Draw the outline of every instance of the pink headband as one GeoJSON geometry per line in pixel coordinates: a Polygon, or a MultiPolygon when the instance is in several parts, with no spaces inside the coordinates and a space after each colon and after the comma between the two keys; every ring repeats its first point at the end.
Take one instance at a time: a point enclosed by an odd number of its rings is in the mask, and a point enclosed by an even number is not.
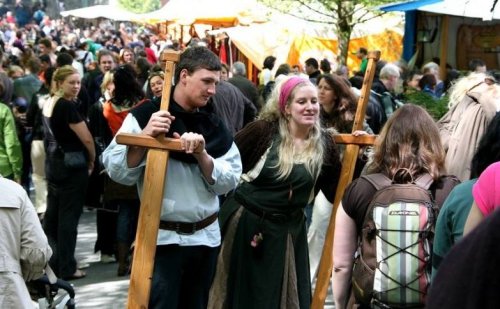
{"type": "Polygon", "coordinates": [[[282,85],[278,103],[281,112],[284,112],[285,110],[286,105],[290,95],[294,88],[299,84],[308,81],[305,79],[300,77],[294,76],[285,81],[282,85]]]}

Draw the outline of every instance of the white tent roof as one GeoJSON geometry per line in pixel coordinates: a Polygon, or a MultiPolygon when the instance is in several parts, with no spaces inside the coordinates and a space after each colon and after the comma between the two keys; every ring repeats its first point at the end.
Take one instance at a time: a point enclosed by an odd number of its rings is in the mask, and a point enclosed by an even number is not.
{"type": "Polygon", "coordinates": [[[429,12],[433,13],[442,14],[472,18],[479,18],[485,20],[500,19],[500,4],[496,5],[494,10],[491,13],[495,0],[445,0],[441,2],[422,6],[417,9],[421,11],[429,12]]]}
{"type": "MultiPolygon", "coordinates": [[[[253,63],[258,65],[262,64],[266,56],[272,55],[277,58],[276,63],[282,63],[286,62],[290,48],[296,37],[304,35],[321,39],[334,40],[338,39],[332,25],[328,25],[308,22],[285,14],[275,13],[270,22],[258,24],[252,24],[248,26],[238,26],[213,30],[208,33],[215,35],[219,33],[226,32],[232,43],[250,59],[253,63]]],[[[362,24],[357,24],[354,29],[352,34],[351,39],[359,38],[380,33],[387,30],[391,30],[402,35],[403,35],[403,19],[401,14],[386,14],[362,24]]],[[[329,51],[330,54],[335,51],[329,51]]]]}
{"type": "Polygon", "coordinates": [[[89,19],[102,18],[106,18],[114,20],[126,21],[137,20],[137,14],[123,10],[118,7],[110,5],[96,5],[72,10],[64,11],[60,13],[63,17],[72,16],[80,18],[89,19]]]}
{"type": "Polygon", "coordinates": [[[143,14],[139,16],[143,20],[174,21],[180,24],[190,24],[197,20],[222,20],[227,21],[237,19],[246,23],[258,20],[260,21],[265,18],[263,6],[259,4],[254,0],[170,0],[159,10],[143,14]]]}

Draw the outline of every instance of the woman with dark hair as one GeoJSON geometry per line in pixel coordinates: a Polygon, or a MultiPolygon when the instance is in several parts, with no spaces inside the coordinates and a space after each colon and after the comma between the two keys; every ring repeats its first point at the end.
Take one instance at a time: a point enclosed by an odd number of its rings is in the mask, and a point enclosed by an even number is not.
{"type": "MultiPolygon", "coordinates": [[[[384,126],[377,140],[374,151],[373,161],[368,168],[368,174],[380,173],[393,181],[393,183],[404,184],[411,183],[424,174],[429,174],[432,179],[429,189],[437,205],[441,206],[449,192],[458,182],[456,178],[445,176],[444,158],[445,154],[441,143],[437,126],[431,116],[421,107],[411,104],[406,104],[397,110],[384,126]]],[[[336,308],[342,309],[346,308],[353,271],[354,259],[364,225],[363,223],[370,204],[377,190],[366,178],[362,177],[355,180],[346,188],[341,204],[338,209],[335,222],[333,290],[336,308]]],[[[360,308],[366,308],[369,304],[362,304],[360,308]]]]}
{"type": "Polygon", "coordinates": [[[418,85],[422,92],[427,94],[431,96],[433,98],[437,98],[437,96],[435,90],[437,82],[435,75],[428,73],[423,75],[421,79],[419,80],[418,85]]]}
{"type": "Polygon", "coordinates": [[[135,66],[137,70],[137,80],[142,89],[148,78],[148,76],[152,66],[148,60],[146,58],[142,57],[138,57],[135,66]]]}
{"type": "Polygon", "coordinates": [[[500,113],[497,113],[483,135],[473,158],[471,165],[471,175],[472,179],[466,181],[455,187],[446,200],[440,210],[436,225],[433,247],[433,259],[432,257],[433,271],[432,276],[434,278],[442,260],[452,247],[456,243],[461,239],[464,233],[464,227],[473,202],[472,188],[480,174],[492,163],[500,161],[500,113]]]}
{"type": "Polygon", "coordinates": [[[220,79],[223,81],[227,81],[229,78],[229,66],[227,64],[223,63],[221,63],[222,68],[221,69],[220,79]]]}
{"type": "MultiPolygon", "coordinates": [[[[105,175],[104,184],[103,201],[105,209],[118,209],[118,214],[102,210],[98,211],[97,225],[104,243],[99,244],[96,241],[96,252],[102,245],[108,248],[100,248],[102,254],[104,249],[107,255],[114,251],[114,242],[116,241],[116,255],[119,264],[117,272],[118,276],[126,276],[128,269],[128,262],[129,248],[135,237],[140,202],[139,202],[136,186],[124,186],[113,181],[105,175]],[[110,236],[116,234],[116,240],[110,236]]],[[[120,128],[123,121],[131,109],[144,99],[144,95],[135,77],[135,69],[130,65],[126,64],[118,67],[113,73],[114,90],[111,97],[103,103],[101,109],[94,110],[89,116],[90,125],[95,139],[99,138],[103,143],[102,148],[106,148],[110,143],[120,128]]]]}
{"type": "Polygon", "coordinates": [[[340,133],[351,133],[357,106],[357,98],[350,88],[347,80],[335,75],[326,74],[318,76],[318,96],[321,106],[321,118],[323,126],[329,128],[333,128],[340,133]]]}
{"type": "Polygon", "coordinates": [[[263,64],[263,70],[260,72],[259,77],[259,86],[260,86],[264,87],[268,82],[272,80],[272,72],[271,72],[274,66],[276,61],[276,57],[272,56],[267,56],[264,61],[263,64]]]}
{"type": "Polygon", "coordinates": [[[331,72],[331,67],[330,63],[328,59],[325,58],[320,61],[320,69],[323,75],[324,74],[330,74],[331,72]]]}
{"type": "Polygon", "coordinates": [[[307,79],[291,76],[278,83],[258,120],[248,125],[236,135],[235,140],[241,154],[244,173],[234,195],[228,198],[221,208],[219,219],[224,237],[219,257],[216,276],[213,283],[208,308],[310,308],[311,292],[305,223],[304,208],[313,199],[315,186],[336,187],[340,165],[338,151],[330,136],[320,128],[317,88],[307,79]]]}

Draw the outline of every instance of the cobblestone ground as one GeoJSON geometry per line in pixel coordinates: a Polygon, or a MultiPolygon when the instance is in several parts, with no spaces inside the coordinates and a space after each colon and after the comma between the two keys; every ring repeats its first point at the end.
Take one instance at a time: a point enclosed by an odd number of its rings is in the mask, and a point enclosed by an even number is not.
{"type": "Polygon", "coordinates": [[[104,264],[99,262],[100,258],[99,253],[94,254],[93,249],[97,235],[96,230],[96,226],[95,211],[85,210],[80,220],[78,231],[76,254],[77,261],[81,263],[88,263],[89,267],[83,270],[88,274],[85,278],[71,281],[75,288],[77,308],[108,308],[112,309],[117,308],[125,308],[129,283],[128,277],[116,277],[117,263],[104,264]]]}

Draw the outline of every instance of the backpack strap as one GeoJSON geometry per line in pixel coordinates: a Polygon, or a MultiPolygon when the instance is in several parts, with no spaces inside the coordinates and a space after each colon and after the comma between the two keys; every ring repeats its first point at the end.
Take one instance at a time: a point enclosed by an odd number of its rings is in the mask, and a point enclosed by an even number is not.
{"type": "Polygon", "coordinates": [[[434,180],[430,174],[428,173],[424,173],[415,180],[415,184],[420,187],[426,189],[424,190],[428,190],[434,181],[434,180]]]}
{"type": "MultiPolygon", "coordinates": [[[[392,184],[392,180],[388,178],[388,177],[381,173],[376,173],[374,174],[364,175],[360,177],[363,178],[373,185],[377,191],[381,189],[389,186],[392,184]]],[[[426,190],[428,190],[434,181],[431,175],[427,173],[424,173],[416,179],[414,183],[418,186],[426,190]]]]}
{"type": "Polygon", "coordinates": [[[381,173],[376,173],[374,174],[364,175],[360,177],[363,178],[373,185],[377,191],[382,189],[383,188],[390,186],[392,183],[391,179],[390,179],[383,174],[381,173]]]}

